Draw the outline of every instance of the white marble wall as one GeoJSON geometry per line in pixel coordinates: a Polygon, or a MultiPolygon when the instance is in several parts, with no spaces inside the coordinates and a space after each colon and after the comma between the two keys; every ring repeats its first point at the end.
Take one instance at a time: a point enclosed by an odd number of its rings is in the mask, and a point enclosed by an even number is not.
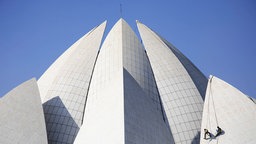
{"type": "Polygon", "coordinates": [[[103,44],[98,58],[90,87],[84,119],[84,123],[75,142],[78,144],[82,143],[107,144],[154,144],[158,143],[165,144],[169,144],[173,143],[173,139],[169,130],[168,123],[165,122],[154,80],[150,66],[142,46],[135,34],[126,22],[122,19],[120,19],[111,30],[103,44]]]}
{"type": "Polygon", "coordinates": [[[39,92],[36,80],[34,78],[21,84],[12,90],[0,99],[0,143],[3,144],[47,144],[47,138],[46,129],[43,111],[39,92]]]}
{"type": "MultiPolygon", "coordinates": [[[[146,49],[149,60],[153,70],[157,85],[169,123],[174,140],[176,144],[185,143],[199,143],[200,129],[203,105],[203,98],[200,94],[199,90],[191,77],[190,73],[196,73],[198,72],[196,68],[190,69],[189,71],[187,70],[188,66],[194,67],[191,62],[189,62],[187,58],[182,58],[184,56],[176,52],[179,52],[159,36],[150,29],[143,24],[137,21],[138,28],[144,45],[146,49]]],[[[200,72],[201,77],[205,77],[200,72]]]]}
{"type": "Polygon", "coordinates": [[[48,138],[49,143],[66,143],[70,144],[73,143],[76,136],[83,121],[83,117],[86,100],[92,73],[93,69],[100,46],[106,24],[104,21],[103,23],[89,32],[68,49],[65,53],[56,60],[51,66],[42,76],[38,81],[39,85],[40,92],[43,99],[43,103],[44,111],[46,122],[48,138]]]}
{"type": "Polygon", "coordinates": [[[256,107],[255,103],[251,100],[244,94],[234,87],[230,85],[222,80],[212,75],[209,80],[205,100],[203,114],[201,129],[202,133],[201,132],[201,137],[200,144],[252,144],[256,143],[255,135],[256,127],[255,123],[256,119],[256,107]],[[215,136],[217,127],[218,125],[224,132],[220,136],[211,138],[207,137],[204,140],[204,129],[209,129],[207,130],[215,136]]]}

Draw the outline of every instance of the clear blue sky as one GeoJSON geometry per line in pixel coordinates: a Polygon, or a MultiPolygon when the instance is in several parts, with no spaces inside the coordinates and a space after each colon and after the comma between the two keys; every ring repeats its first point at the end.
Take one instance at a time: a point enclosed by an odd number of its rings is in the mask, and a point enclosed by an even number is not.
{"type": "Polygon", "coordinates": [[[256,98],[256,0],[216,0],[212,1],[200,0],[45,0],[41,1],[33,0],[0,0],[0,97],[21,83],[33,77],[39,78],[42,74],[54,61],[61,54],[78,39],[94,27],[106,20],[108,21],[106,31],[107,33],[120,17],[120,3],[122,3],[122,16],[130,25],[137,34],[138,31],[136,25],[135,20],[139,20],[148,26],[173,44],[189,58],[207,77],[211,74],[216,76],[226,81],[248,95],[256,98]]]}

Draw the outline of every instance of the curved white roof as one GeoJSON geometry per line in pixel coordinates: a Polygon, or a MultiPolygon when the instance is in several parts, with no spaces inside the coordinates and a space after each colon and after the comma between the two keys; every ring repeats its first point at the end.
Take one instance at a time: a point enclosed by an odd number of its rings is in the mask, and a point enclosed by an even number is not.
{"type": "Polygon", "coordinates": [[[43,110],[39,93],[38,87],[35,79],[33,78],[21,84],[12,90],[0,99],[0,143],[3,144],[47,144],[47,138],[45,122],[44,117],[43,110]]]}
{"type": "Polygon", "coordinates": [[[202,94],[204,94],[206,88],[207,80],[203,74],[182,54],[173,46],[158,35],[149,28],[143,24],[137,21],[138,28],[150,62],[156,81],[159,93],[163,103],[164,108],[170,127],[173,136],[176,143],[199,143],[199,134],[202,114],[203,106],[203,98],[202,94]]]}
{"type": "Polygon", "coordinates": [[[209,80],[205,100],[203,114],[201,130],[201,138],[200,143],[203,144],[247,144],[255,144],[256,142],[255,136],[256,128],[255,121],[256,123],[256,107],[255,103],[251,100],[244,94],[234,87],[230,85],[222,80],[216,77],[212,76],[209,80]],[[204,139],[204,129],[206,129],[214,135],[216,135],[216,127],[219,126],[224,132],[219,136],[215,138],[208,138],[204,139]]]}
{"type": "Polygon", "coordinates": [[[94,65],[96,61],[101,42],[105,28],[107,22],[103,22],[102,24],[96,27],[80,39],[62,54],[49,68],[41,77],[38,81],[39,88],[43,103],[43,106],[45,115],[48,138],[49,142],[67,143],[72,144],[80,127],[83,122],[83,118],[84,110],[90,82],[93,71],[94,65]]]}
{"type": "Polygon", "coordinates": [[[88,143],[99,144],[124,144],[128,143],[149,144],[169,144],[173,143],[173,139],[169,130],[168,124],[164,119],[155,82],[153,76],[147,57],[142,45],[128,24],[121,18],[113,27],[106,38],[103,44],[98,57],[92,79],[85,111],[84,122],[75,141],[78,144],[88,143]]]}

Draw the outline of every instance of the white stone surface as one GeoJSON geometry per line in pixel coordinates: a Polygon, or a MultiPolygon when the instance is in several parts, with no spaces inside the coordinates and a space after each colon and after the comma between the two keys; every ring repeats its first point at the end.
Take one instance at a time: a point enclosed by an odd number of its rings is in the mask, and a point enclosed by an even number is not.
{"type": "Polygon", "coordinates": [[[0,144],[45,144],[49,143],[84,144],[179,144],[187,143],[200,144],[256,144],[255,136],[256,126],[256,110],[255,99],[249,97],[227,83],[215,77],[210,77],[209,82],[194,64],[170,43],[141,23],[137,21],[138,28],[147,52],[129,25],[122,18],[113,26],[100,50],[100,45],[106,25],[106,21],[93,29],[75,43],[60,56],[37,81],[32,79],[23,83],[8,93],[0,99],[0,144]],[[208,129],[215,136],[217,126],[221,127],[224,131],[220,136],[204,139],[204,129],[208,129]]]}
{"type": "Polygon", "coordinates": [[[53,82],[58,74],[61,68],[62,67],[73,52],[74,50],[80,43],[88,34],[88,32],[86,35],[81,38],[76,42],[69,48],[53,63],[44,73],[38,80],[37,82],[40,90],[40,96],[42,101],[46,101],[50,98],[46,99],[45,98],[45,97],[48,91],[51,87],[53,82]]]}
{"type": "Polygon", "coordinates": [[[234,87],[225,82],[218,78],[213,76],[214,77],[210,77],[208,84],[207,89],[204,106],[202,122],[201,131],[201,137],[200,144],[255,144],[256,142],[255,136],[256,128],[255,121],[256,123],[256,107],[255,103],[251,100],[244,94],[234,87]],[[214,136],[216,133],[217,125],[225,131],[219,136],[215,138],[208,138],[204,139],[204,129],[208,129],[214,136]]]}
{"type": "Polygon", "coordinates": [[[123,82],[122,51],[122,33],[121,20],[119,23],[114,26],[107,36],[103,44],[98,57],[94,71],[87,100],[84,118],[84,122],[81,128],[75,141],[75,144],[83,144],[87,143],[100,144],[125,144],[124,121],[124,111],[123,82]]]}
{"type": "Polygon", "coordinates": [[[156,85],[145,53],[141,44],[135,34],[126,22],[122,19],[120,19],[111,30],[103,44],[97,61],[90,87],[84,118],[84,122],[78,135],[75,141],[76,144],[88,143],[99,144],[149,144],[154,144],[158,143],[165,144],[169,144],[173,143],[173,140],[169,130],[168,123],[165,123],[163,114],[160,103],[158,94],[156,89],[156,85]]]}
{"type": "Polygon", "coordinates": [[[42,106],[39,92],[37,84],[35,79],[31,79],[23,83],[8,93],[0,99],[0,143],[3,144],[47,144],[47,138],[46,129],[42,106]]]}
{"type": "Polygon", "coordinates": [[[171,131],[174,138],[175,143],[179,144],[182,143],[199,143],[200,129],[201,120],[203,105],[203,97],[200,93],[204,93],[206,86],[207,79],[204,76],[189,60],[174,47],[151,30],[143,24],[137,21],[139,32],[142,38],[143,43],[146,49],[149,60],[156,80],[157,85],[164,108],[166,115],[168,119],[171,131]],[[196,79],[196,83],[194,82],[196,79]]]}
{"type": "Polygon", "coordinates": [[[125,121],[125,142],[129,144],[130,143],[147,144],[153,144],[157,143],[166,144],[174,143],[173,139],[168,126],[168,122],[165,119],[163,110],[161,106],[159,94],[156,85],[155,81],[150,64],[146,55],[145,50],[137,37],[133,31],[127,23],[123,20],[122,27],[122,48],[123,52],[124,82],[124,101],[125,115],[124,113],[125,121]]]}
{"type": "Polygon", "coordinates": [[[49,69],[44,73],[38,81],[39,85],[40,92],[43,99],[44,104],[43,104],[46,122],[48,138],[49,143],[66,143],[70,144],[73,143],[76,136],[83,121],[83,117],[85,104],[90,82],[93,69],[98,53],[105,28],[107,22],[103,22],[103,23],[92,30],[80,39],[73,45],[51,65],[49,69]]]}

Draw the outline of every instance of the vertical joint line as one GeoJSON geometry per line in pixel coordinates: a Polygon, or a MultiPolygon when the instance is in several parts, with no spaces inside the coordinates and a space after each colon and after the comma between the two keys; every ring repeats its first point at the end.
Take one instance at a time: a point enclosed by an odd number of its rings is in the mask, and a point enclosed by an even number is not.
{"type": "Polygon", "coordinates": [[[152,75],[154,79],[154,81],[156,88],[157,92],[160,105],[161,112],[163,117],[164,122],[166,122],[165,114],[162,102],[158,88],[155,78],[155,76],[153,72],[152,67],[147,54],[147,52],[145,49],[145,53],[147,60],[148,60],[152,75]]]}
{"type": "Polygon", "coordinates": [[[92,78],[94,71],[95,67],[98,57],[100,50],[101,49],[99,49],[94,63],[92,72],[90,77],[89,84],[88,86],[86,95],[85,100],[83,112],[82,117],[81,124],[82,126],[84,118],[85,112],[85,110],[87,102],[89,92],[92,79],[92,78]]]}

